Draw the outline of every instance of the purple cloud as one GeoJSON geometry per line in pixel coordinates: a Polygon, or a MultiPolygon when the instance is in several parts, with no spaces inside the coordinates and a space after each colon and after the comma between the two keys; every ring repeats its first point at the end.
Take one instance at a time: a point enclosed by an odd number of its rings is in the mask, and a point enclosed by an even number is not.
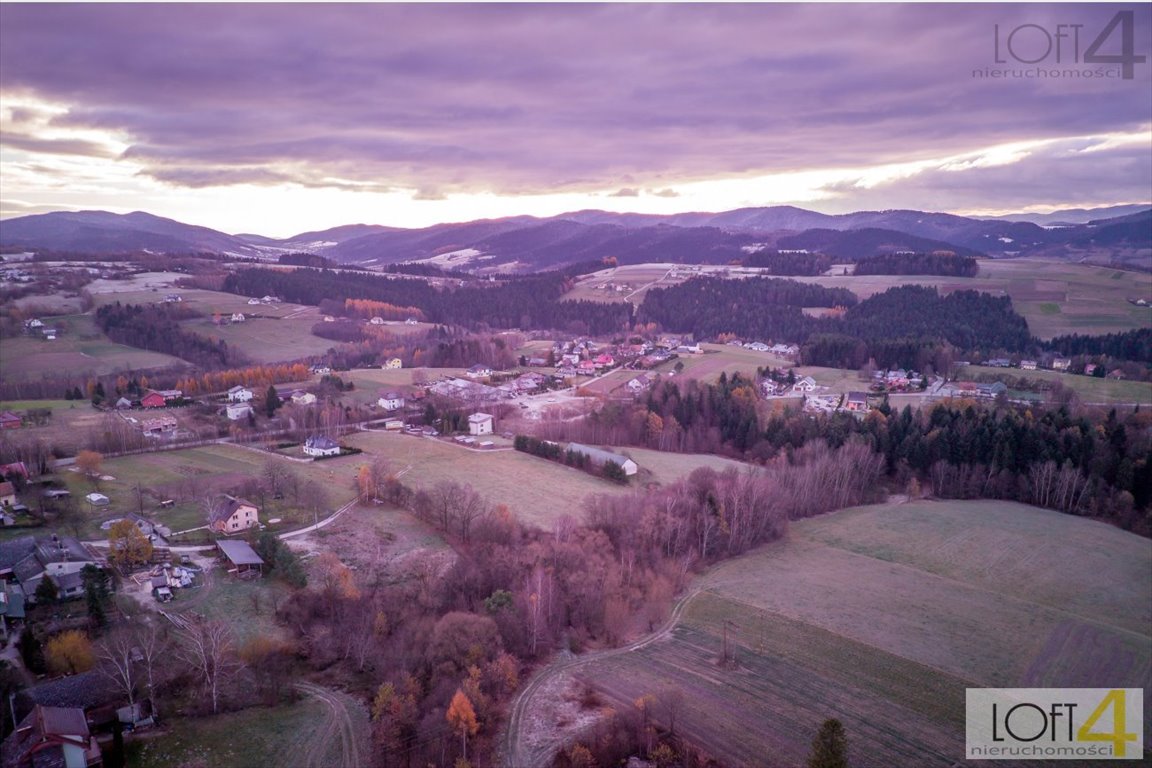
{"type": "MultiPolygon", "coordinates": [[[[1151,13],[1147,5],[376,5],[101,5],[7,4],[0,6],[0,89],[69,106],[54,126],[111,129],[131,137],[125,156],[165,183],[188,186],[281,182],[380,190],[417,189],[422,197],[481,191],[508,194],[650,188],[667,197],[677,182],[818,168],[858,167],[946,156],[1009,141],[1141,130],[1152,121],[1152,63],[1135,64],[1133,79],[1065,77],[995,79],[974,74],[989,68],[1026,68],[997,63],[993,37],[1027,23],[1055,31],[1059,25],[1082,24],[1081,49],[1119,11],[1132,11],[1138,45],[1148,46],[1151,13]]],[[[26,136],[3,137],[22,149],[98,155],[98,146],[26,136]]],[[[1036,195],[1043,173],[1026,183],[1005,171],[998,182],[1036,195]]],[[[1079,179],[1080,165],[1053,163],[1049,191],[1061,183],[1063,168],[1079,179]]],[[[921,176],[948,187],[965,174],[921,176]]],[[[1072,62],[1064,68],[1081,72],[1092,67],[1072,62]]],[[[1144,181],[1140,161],[1131,181],[1144,181]]]]}

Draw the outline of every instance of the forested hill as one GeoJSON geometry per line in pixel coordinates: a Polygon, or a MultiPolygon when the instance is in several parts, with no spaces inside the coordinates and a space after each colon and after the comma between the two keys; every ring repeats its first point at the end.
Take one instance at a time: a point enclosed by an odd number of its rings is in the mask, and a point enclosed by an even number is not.
{"type": "Polygon", "coordinates": [[[632,306],[626,303],[610,304],[585,301],[562,301],[560,297],[572,287],[571,274],[551,272],[494,283],[439,290],[426,281],[343,271],[301,269],[285,272],[254,268],[238,270],[225,279],[223,290],[254,297],[272,293],[285,300],[303,304],[320,305],[324,300],[367,299],[397,306],[417,307],[429,321],[466,327],[559,329],[583,334],[605,334],[628,330],[631,326],[632,306]]]}

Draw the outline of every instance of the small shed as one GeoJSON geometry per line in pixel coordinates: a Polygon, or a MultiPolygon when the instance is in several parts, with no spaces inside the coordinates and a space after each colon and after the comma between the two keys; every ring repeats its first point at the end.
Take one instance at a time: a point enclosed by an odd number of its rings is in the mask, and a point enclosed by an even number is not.
{"type": "Polygon", "coordinates": [[[247,542],[235,540],[216,541],[217,548],[230,563],[229,572],[234,572],[238,575],[245,575],[251,573],[262,574],[263,561],[247,542]]]}

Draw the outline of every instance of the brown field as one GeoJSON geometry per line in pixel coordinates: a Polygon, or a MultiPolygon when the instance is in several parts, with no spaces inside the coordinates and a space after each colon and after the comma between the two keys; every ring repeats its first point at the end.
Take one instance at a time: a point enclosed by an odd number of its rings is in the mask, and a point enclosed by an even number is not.
{"type": "Polygon", "coordinates": [[[622,707],[642,695],[679,687],[684,703],[676,727],[731,765],[769,767],[802,764],[818,726],[827,717],[840,717],[849,736],[853,765],[885,767],[899,765],[951,766],[963,758],[965,686],[1025,687],[1029,686],[1140,687],[1152,695],[1152,542],[1095,522],[1016,504],[995,502],[921,502],[850,509],[793,524],[788,539],[717,567],[703,577],[672,632],[653,642],[582,665],[580,674],[622,707]],[[735,665],[719,666],[726,626],[735,665]]]}

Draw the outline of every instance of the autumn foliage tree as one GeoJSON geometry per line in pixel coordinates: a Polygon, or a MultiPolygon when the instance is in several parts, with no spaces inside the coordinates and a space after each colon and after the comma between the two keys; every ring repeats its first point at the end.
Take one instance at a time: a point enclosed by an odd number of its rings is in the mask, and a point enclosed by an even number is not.
{"type": "Polygon", "coordinates": [[[125,519],[114,522],[109,530],[109,550],[108,559],[111,564],[118,567],[131,567],[148,563],[151,559],[153,551],[153,545],[133,521],[125,519]]]}
{"type": "Polygon", "coordinates": [[[457,689],[453,697],[445,718],[454,730],[461,735],[463,757],[467,759],[467,739],[469,735],[475,735],[478,731],[479,725],[471,703],[462,690],[457,689]]]}
{"type": "Polygon", "coordinates": [[[50,669],[57,674],[77,674],[87,671],[93,667],[95,660],[91,644],[83,632],[76,630],[69,630],[58,634],[48,641],[45,652],[46,661],[50,669]]]}
{"type": "Polygon", "coordinates": [[[90,450],[81,450],[76,457],[76,465],[88,480],[94,485],[98,483],[101,473],[103,456],[98,452],[90,450]]]}

